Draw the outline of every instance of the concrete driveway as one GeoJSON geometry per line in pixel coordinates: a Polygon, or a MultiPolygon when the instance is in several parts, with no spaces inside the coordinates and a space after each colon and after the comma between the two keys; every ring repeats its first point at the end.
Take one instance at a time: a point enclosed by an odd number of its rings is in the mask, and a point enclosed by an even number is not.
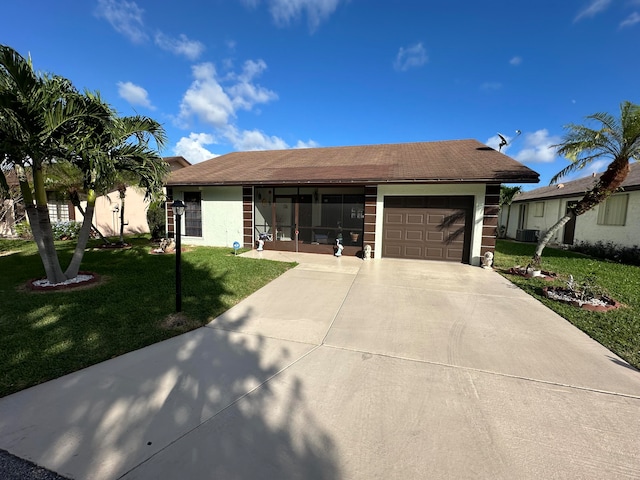
{"type": "Polygon", "coordinates": [[[381,259],[371,261],[315,255],[263,252],[264,257],[297,260],[300,264],[203,328],[5,398],[0,399],[0,448],[73,479],[249,479],[588,478],[640,478],[640,373],[491,270],[456,264],[381,259]]]}

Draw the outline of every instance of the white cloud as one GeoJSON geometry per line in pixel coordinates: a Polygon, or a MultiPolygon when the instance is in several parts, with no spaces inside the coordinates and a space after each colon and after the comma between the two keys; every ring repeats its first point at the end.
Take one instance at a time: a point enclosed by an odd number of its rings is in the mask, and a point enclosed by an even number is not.
{"type": "Polygon", "coordinates": [[[611,3],[611,0],[592,0],[587,7],[580,11],[576,17],[575,16],[574,22],[578,22],[584,18],[593,17],[607,9],[611,3]]]}
{"type": "Polygon", "coordinates": [[[252,130],[244,130],[240,132],[236,127],[230,126],[223,134],[233,145],[235,149],[242,151],[269,150],[277,150],[291,148],[282,138],[275,136],[270,136],[256,129],[252,130]]]}
{"type": "Polygon", "coordinates": [[[254,77],[259,76],[266,68],[266,63],[262,60],[255,61],[249,60],[244,64],[242,73],[237,76],[238,82],[227,89],[233,100],[234,107],[250,111],[254,104],[262,103],[267,103],[278,98],[276,93],[253,83],[254,77]]]}
{"type": "Polygon", "coordinates": [[[203,63],[192,67],[192,71],[195,79],[189,88],[185,93],[180,108],[180,113],[179,117],[182,121],[186,121],[192,116],[196,116],[202,121],[215,127],[219,128],[227,125],[231,116],[235,115],[233,104],[230,98],[224,91],[217,79],[214,65],[210,63],[203,63]]]}
{"type": "Polygon", "coordinates": [[[202,54],[205,49],[204,45],[200,42],[195,40],[190,40],[185,34],[180,34],[178,38],[172,38],[160,32],[155,35],[155,43],[161,48],[177,55],[182,55],[191,60],[195,60],[202,54]]]}
{"type": "Polygon", "coordinates": [[[293,148],[298,149],[312,148],[316,148],[320,146],[318,143],[310,139],[310,140],[306,142],[299,140],[293,148]]]}
{"type": "Polygon", "coordinates": [[[214,135],[203,133],[192,133],[187,137],[182,137],[177,143],[174,149],[175,156],[176,155],[182,156],[192,163],[196,163],[216,157],[217,155],[205,148],[204,145],[210,145],[215,143],[214,135]]]}
{"type": "Polygon", "coordinates": [[[117,82],[119,96],[132,105],[142,106],[154,110],[155,109],[148,97],[148,92],[143,87],[136,85],[131,82],[117,82]]]}
{"type": "Polygon", "coordinates": [[[399,71],[404,71],[424,65],[429,60],[425,48],[421,42],[406,48],[402,47],[401,46],[396,56],[394,63],[394,68],[399,71]]]}
{"type": "MultiPolygon", "coordinates": [[[[282,27],[289,25],[294,20],[298,20],[306,14],[310,31],[314,32],[322,22],[329,18],[335,11],[340,3],[347,0],[267,0],[268,7],[275,24],[282,27]]],[[[240,0],[247,8],[254,9],[260,4],[260,0],[240,0]]]]}
{"type": "Polygon", "coordinates": [[[515,56],[508,62],[513,66],[517,66],[521,64],[522,62],[522,58],[519,56],[515,56]]]}
{"type": "Polygon", "coordinates": [[[630,27],[638,23],[640,23],[640,14],[637,12],[632,12],[626,19],[620,23],[620,28],[623,28],[630,27]]]}
{"type": "Polygon", "coordinates": [[[550,163],[557,159],[556,150],[552,146],[561,142],[560,136],[550,136],[548,130],[542,129],[532,133],[525,134],[524,141],[525,147],[516,154],[514,158],[523,163],[531,162],[550,163]]]}
{"type": "Polygon", "coordinates": [[[253,83],[254,78],[262,73],[266,68],[266,63],[261,60],[256,61],[248,60],[245,64],[241,75],[229,74],[228,79],[236,82],[226,87],[223,86],[212,63],[203,63],[193,67],[194,81],[183,97],[180,114],[180,120],[185,121],[192,116],[197,116],[200,120],[220,129],[230,123],[230,119],[235,116],[238,109],[250,110],[257,104],[267,103],[278,98],[276,93],[253,83]]]}
{"type": "Polygon", "coordinates": [[[98,6],[95,12],[97,17],[106,19],[117,32],[122,34],[134,43],[142,43],[146,41],[148,37],[144,30],[144,26],[142,18],[144,10],[139,7],[135,2],[112,0],[98,0],[98,6]]]}

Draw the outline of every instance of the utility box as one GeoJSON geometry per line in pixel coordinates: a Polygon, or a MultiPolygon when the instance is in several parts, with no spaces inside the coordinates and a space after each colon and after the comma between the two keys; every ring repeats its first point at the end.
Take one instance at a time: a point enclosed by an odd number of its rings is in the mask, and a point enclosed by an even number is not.
{"type": "Polygon", "coordinates": [[[539,234],[539,230],[531,230],[527,229],[525,230],[517,230],[516,235],[516,240],[523,242],[537,242],[539,234]]]}

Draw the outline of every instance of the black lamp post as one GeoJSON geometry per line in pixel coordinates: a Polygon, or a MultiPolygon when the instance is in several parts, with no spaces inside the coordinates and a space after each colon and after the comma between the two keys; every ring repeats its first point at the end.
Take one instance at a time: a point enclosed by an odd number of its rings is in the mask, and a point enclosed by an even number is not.
{"type": "Polygon", "coordinates": [[[174,218],[176,241],[176,312],[181,312],[182,307],[181,282],[181,218],[185,211],[185,204],[180,200],[175,200],[172,205],[172,209],[174,214],[174,218]]]}

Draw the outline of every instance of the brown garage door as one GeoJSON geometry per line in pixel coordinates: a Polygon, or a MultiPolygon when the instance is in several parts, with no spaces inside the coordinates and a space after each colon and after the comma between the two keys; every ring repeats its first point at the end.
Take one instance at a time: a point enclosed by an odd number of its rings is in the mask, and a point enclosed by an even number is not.
{"type": "Polygon", "coordinates": [[[453,261],[465,263],[469,263],[473,201],[473,196],[410,196],[405,197],[385,197],[384,206],[382,257],[453,261]]]}

